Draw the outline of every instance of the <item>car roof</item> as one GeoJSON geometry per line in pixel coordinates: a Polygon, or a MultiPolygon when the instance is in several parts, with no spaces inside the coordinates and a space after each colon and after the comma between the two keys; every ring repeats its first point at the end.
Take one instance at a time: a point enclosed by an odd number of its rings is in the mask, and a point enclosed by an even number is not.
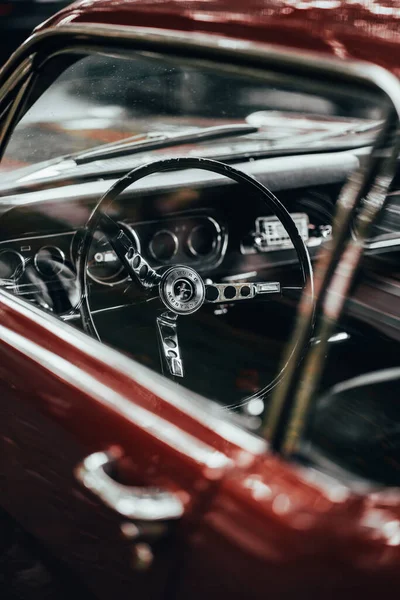
{"type": "Polygon", "coordinates": [[[108,24],[185,32],[196,32],[276,45],[299,50],[314,51],[335,56],[345,60],[349,58],[370,61],[385,67],[400,77],[400,0],[101,0],[80,0],[61,11],[38,28],[39,30],[69,24],[108,24]]]}

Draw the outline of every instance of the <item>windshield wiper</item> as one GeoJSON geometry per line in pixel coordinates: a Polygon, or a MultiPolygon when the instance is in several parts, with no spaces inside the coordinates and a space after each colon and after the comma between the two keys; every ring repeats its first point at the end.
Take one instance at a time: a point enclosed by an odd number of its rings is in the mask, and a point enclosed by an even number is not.
{"type": "Polygon", "coordinates": [[[176,133],[159,132],[151,132],[147,134],[141,134],[130,137],[118,143],[105,144],[92,150],[86,151],[71,155],[67,158],[71,158],[79,165],[86,164],[101,159],[108,159],[135,154],[140,152],[166,148],[185,144],[189,144],[206,141],[210,141],[221,138],[234,137],[256,133],[259,131],[258,127],[252,126],[245,124],[236,124],[208,127],[195,130],[176,133]]]}

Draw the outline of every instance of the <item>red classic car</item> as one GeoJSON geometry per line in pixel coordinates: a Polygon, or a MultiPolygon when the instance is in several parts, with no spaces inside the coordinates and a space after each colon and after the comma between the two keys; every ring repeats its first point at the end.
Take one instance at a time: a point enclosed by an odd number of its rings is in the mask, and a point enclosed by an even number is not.
{"type": "Polygon", "coordinates": [[[400,108],[399,3],[316,0],[188,1],[93,0],[76,2],[38,28],[0,71],[0,524],[0,587],[2,598],[144,598],[149,599],[368,598],[400,592],[399,304],[400,182],[398,135],[400,108]]]}

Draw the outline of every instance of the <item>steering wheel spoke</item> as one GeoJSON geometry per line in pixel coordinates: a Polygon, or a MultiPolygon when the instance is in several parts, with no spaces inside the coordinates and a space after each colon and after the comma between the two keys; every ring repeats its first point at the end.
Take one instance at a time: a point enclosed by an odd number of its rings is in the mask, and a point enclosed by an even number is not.
{"type": "MultiPolygon", "coordinates": [[[[204,158],[186,157],[177,157],[169,159],[155,160],[135,168],[115,182],[100,200],[83,230],[78,253],[77,268],[81,294],[80,310],[84,329],[100,340],[100,335],[95,323],[90,305],[90,294],[92,287],[88,285],[88,256],[95,233],[100,229],[107,239],[116,255],[126,269],[132,281],[121,293],[126,294],[132,286],[136,298],[141,297],[138,305],[157,298],[164,306],[161,312],[153,316],[152,322],[156,321],[157,338],[161,362],[161,369],[164,374],[174,378],[184,378],[185,347],[181,349],[178,333],[178,319],[195,314],[205,303],[224,304],[256,299],[265,300],[288,296],[290,301],[297,298],[306,285],[313,303],[313,284],[311,260],[306,246],[293,219],[282,204],[266,187],[251,176],[229,165],[204,158]],[[146,260],[128,228],[114,220],[106,214],[119,195],[136,182],[155,173],[165,173],[177,171],[183,169],[198,169],[216,173],[249,188],[250,192],[259,194],[273,214],[280,220],[292,243],[298,259],[301,273],[302,285],[295,287],[286,287],[283,282],[271,281],[243,281],[232,283],[208,283],[191,265],[200,263],[178,264],[178,257],[156,271],[146,260]]],[[[280,381],[294,357],[294,350],[285,359],[282,367],[274,379],[258,392],[264,395],[280,381]]],[[[306,332],[307,337],[311,337],[312,329],[306,332]]],[[[140,207],[136,215],[141,216],[140,207]]]]}
{"type": "Polygon", "coordinates": [[[138,251],[134,243],[123,229],[112,219],[104,213],[102,213],[99,223],[100,228],[106,236],[113,249],[133,280],[137,280],[142,287],[147,288],[152,288],[159,285],[161,277],[149,264],[138,251]]]}
{"type": "Polygon", "coordinates": [[[257,296],[281,296],[281,286],[279,282],[249,282],[229,283],[214,283],[206,285],[205,296],[205,303],[227,303],[253,299],[257,296]]]}
{"type": "Polygon", "coordinates": [[[159,349],[162,370],[165,375],[167,373],[176,377],[184,377],[184,373],[183,362],[181,356],[178,337],[178,328],[177,326],[178,316],[172,312],[166,311],[156,318],[159,349]]]}

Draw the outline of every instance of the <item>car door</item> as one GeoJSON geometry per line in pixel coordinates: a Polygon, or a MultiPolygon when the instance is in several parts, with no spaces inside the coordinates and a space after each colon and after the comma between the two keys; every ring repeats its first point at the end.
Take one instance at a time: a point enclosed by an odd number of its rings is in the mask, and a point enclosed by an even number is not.
{"type": "Polygon", "coordinates": [[[264,448],[263,442],[216,417],[208,415],[184,389],[175,388],[140,366],[56,319],[2,291],[0,336],[1,390],[0,394],[1,428],[0,476],[1,480],[0,505],[49,552],[58,559],[99,598],[131,598],[133,593],[144,594],[146,598],[161,597],[173,583],[170,579],[180,565],[188,537],[192,536],[221,481],[228,472],[246,468],[264,448]],[[94,483],[96,460],[92,455],[109,450],[109,466],[118,467],[118,480],[138,487],[139,492],[158,494],[168,492],[173,505],[171,519],[162,517],[149,496],[143,500],[151,505],[144,522],[122,516],[129,511],[123,508],[135,491],[125,487],[123,496],[111,479],[104,475],[97,489],[94,483]],[[112,498],[116,488],[117,495],[114,504],[112,498]]]}
{"type": "Polygon", "coordinates": [[[310,468],[296,467],[265,453],[265,443],[213,413],[211,405],[182,388],[178,388],[141,366],[17,298],[1,290],[0,361],[1,366],[0,421],[0,506],[39,542],[41,548],[56,558],[75,585],[99,598],[130,598],[135,594],[149,598],[172,597],[183,598],[264,598],[266,588],[276,598],[306,597],[338,597],[354,598],[354,588],[370,598],[380,590],[400,584],[398,572],[399,548],[391,530],[398,521],[398,500],[391,494],[358,495],[331,478],[310,468]],[[175,518],[160,518],[160,509],[153,497],[167,491],[175,518]],[[139,492],[145,494],[145,519],[134,519],[130,502],[139,492]],[[112,470],[98,479],[105,450],[112,470]]]}

